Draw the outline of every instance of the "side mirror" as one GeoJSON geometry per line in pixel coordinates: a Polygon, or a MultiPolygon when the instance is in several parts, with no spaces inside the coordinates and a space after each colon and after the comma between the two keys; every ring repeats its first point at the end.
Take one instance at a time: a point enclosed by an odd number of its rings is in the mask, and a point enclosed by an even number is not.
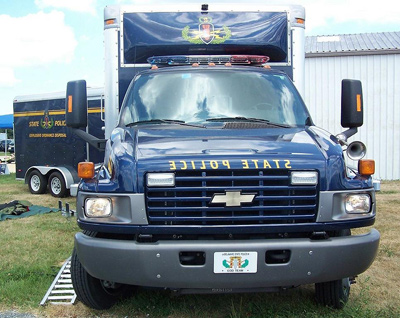
{"type": "Polygon", "coordinates": [[[363,105],[362,88],[361,81],[357,80],[344,79],[342,82],[342,87],[341,110],[341,126],[347,128],[355,128],[359,127],[363,125],[363,105]]]}
{"type": "Polygon", "coordinates": [[[77,81],[72,81],[67,83],[66,100],[66,104],[65,108],[66,112],[66,126],[73,128],[81,128],[87,126],[87,99],[86,80],[79,80],[77,81]]]}

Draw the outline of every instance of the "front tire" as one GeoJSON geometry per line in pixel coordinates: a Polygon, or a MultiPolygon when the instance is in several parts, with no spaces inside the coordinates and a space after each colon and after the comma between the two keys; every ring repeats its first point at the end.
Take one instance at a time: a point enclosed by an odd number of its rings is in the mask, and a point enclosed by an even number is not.
{"type": "Polygon", "coordinates": [[[71,264],[71,277],[73,286],[77,296],[77,299],[87,306],[97,310],[103,310],[111,308],[118,300],[127,296],[130,295],[132,289],[131,286],[100,280],[90,275],[83,267],[79,260],[75,248],[72,253],[71,264]]]}
{"type": "MultiPolygon", "coordinates": [[[[315,284],[315,288],[316,302],[322,305],[330,307],[337,309],[341,309],[345,306],[348,301],[350,293],[350,280],[348,277],[341,279],[327,282],[317,283],[315,284]]],[[[336,237],[340,237],[352,235],[350,229],[344,229],[346,230],[334,231],[330,236],[336,237]]]]}
{"type": "Polygon", "coordinates": [[[47,180],[39,171],[35,170],[31,172],[30,173],[27,181],[29,189],[32,194],[43,194],[46,190],[47,184],[47,180]]]}
{"type": "Polygon", "coordinates": [[[338,309],[342,309],[348,301],[350,292],[350,282],[349,278],[344,278],[342,279],[328,282],[320,283],[315,284],[315,290],[317,303],[330,307],[338,309]]]}

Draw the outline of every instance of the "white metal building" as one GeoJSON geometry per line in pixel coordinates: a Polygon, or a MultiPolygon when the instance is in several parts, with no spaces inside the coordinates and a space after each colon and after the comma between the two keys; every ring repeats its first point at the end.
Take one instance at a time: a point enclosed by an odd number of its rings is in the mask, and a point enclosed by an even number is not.
{"type": "Polygon", "coordinates": [[[332,133],[337,134],[343,130],[340,124],[341,86],[341,80],[345,78],[362,80],[363,88],[364,116],[364,124],[350,141],[359,140],[365,143],[367,147],[367,154],[366,158],[375,159],[376,165],[376,171],[375,178],[389,180],[400,179],[400,32],[385,32],[353,35],[317,36],[306,37],[305,92],[305,100],[315,124],[324,128],[332,133]]]}

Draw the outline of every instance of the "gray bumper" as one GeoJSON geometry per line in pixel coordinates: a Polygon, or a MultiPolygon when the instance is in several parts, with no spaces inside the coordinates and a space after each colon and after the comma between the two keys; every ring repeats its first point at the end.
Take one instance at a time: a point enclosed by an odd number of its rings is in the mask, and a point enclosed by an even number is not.
{"type": "Polygon", "coordinates": [[[361,235],[333,238],[327,240],[313,241],[306,239],[287,239],[236,241],[162,241],[155,243],[139,243],[132,241],[113,240],[93,238],[80,233],[76,234],[75,243],[79,259],[85,268],[91,275],[100,279],[129,284],[143,286],[183,289],[188,288],[216,289],[225,288],[256,288],[283,287],[329,281],[354,276],[363,272],[372,264],[378,249],[380,235],[377,230],[373,229],[369,233],[361,235]],[[257,273],[221,274],[214,274],[214,252],[248,252],[258,252],[257,273]],[[200,251],[205,253],[205,264],[198,266],[182,266],[179,259],[179,252],[185,252],[200,251]],[[265,261],[265,253],[269,250],[291,250],[291,259],[287,263],[268,265],[265,261]]]}

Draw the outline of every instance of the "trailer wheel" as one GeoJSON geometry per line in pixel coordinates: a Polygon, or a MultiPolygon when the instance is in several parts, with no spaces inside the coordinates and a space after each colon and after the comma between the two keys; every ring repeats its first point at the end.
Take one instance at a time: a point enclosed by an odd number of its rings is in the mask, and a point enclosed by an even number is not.
{"type": "Polygon", "coordinates": [[[47,185],[47,181],[45,177],[38,171],[34,170],[29,174],[28,179],[28,183],[29,189],[32,194],[42,194],[45,192],[47,185]]]}
{"type": "Polygon", "coordinates": [[[57,197],[62,197],[66,196],[67,192],[65,181],[61,173],[56,171],[51,174],[49,178],[49,189],[52,196],[57,197]]]}
{"type": "Polygon", "coordinates": [[[133,286],[104,281],[96,278],[87,273],[79,260],[75,248],[72,253],[71,264],[71,277],[73,286],[77,296],[77,299],[87,306],[97,310],[103,310],[111,308],[117,301],[130,295],[133,290],[133,286]]]}
{"type": "MultiPolygon", "coordinates": [[[[316,302],[322,305],[338,309],[342,309],[348,301],[350,292],[350,280],[348,277],[341,279],[327,282],[317,283],[315,285],[316,302]]],[[[331,236],[337,237],[344,236],[349,236],[352,232],[348,229],[332,232],[331,236]]]]}

